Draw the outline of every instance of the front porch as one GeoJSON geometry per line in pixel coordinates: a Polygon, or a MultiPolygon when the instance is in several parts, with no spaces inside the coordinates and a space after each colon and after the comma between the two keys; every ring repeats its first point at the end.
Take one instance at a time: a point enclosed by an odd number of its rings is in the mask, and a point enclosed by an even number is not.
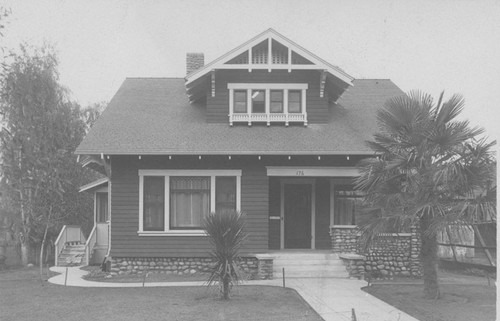
{"type": "Polygon", "coordinates": [[[269,250],[299,249],[304,250],[332,250],[332,241],[330,230],[336,226],[355,226],[365,219],[359,212],[360,195],[354,190],[353,179],[357,174],[356,169],[351,167],[331,167],[327,168],[297,167],[268,167],[267,172],[269,179],[269,250]]]}
{"type": "Polygon", "coordinates": [[[88,192],[93,193],[94,201],[94,225],[87,238],[84,232],[80,226],[64,225],[55,242],[55,266],[69,266],[82,265],[101,264],[109,253],[110,235],[110,203],[109,182],[107,178],[103,178],[90,183],[81,187],[79,192],[88,192]]]}

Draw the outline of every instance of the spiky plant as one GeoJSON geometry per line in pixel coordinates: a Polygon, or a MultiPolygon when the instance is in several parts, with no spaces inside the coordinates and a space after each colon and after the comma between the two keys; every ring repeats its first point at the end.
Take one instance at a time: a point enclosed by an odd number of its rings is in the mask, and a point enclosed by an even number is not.
{"type": "Polygon", "coordinates": [[[377,115],[379,131],[368,144],[379,157],[362,160],[358,165],[360,174],[355,187],[365,193],[364,203],[366,211],[371,212],[373,221],[361,227],[363,239],[367,245],[379,234],[389,229],[401,229],[418,226],[421,234],[422,244],[420,255],[424,281],[424,296],[428,298],[439,298],[440,294],[437,275],[437,233],[451,225],[459,228],[486,221],[496,221],[496,193],[490,188],[496,184],[488,184],[496,180],[492,166],[495,161],[491,148],[496,142],[489,143],[476,137],[485,131],[477,127],[471,127],[467,121],[457,119],[465,104],[462,96],[454,95],[446,102],[442,102],[442,93],[436,105],[430,95],[411,91],[409,94],[391,99],[377,115]]]}
{"type": "Polygon", "coordinates": [[[245,217],[242,213],[232,210],[224,210],[213,213],[206,217],[204,224],[204,228],[208,234],[210,242],[214,247],[210,254],[215,263],[210,270],[210,274],[207,281],[207,285],[219,284],[221,293],[223,300],[228,300],[230,295],[230,291],[233,285],[237,284],[243,279],[238,265],[240,249],[248,235],[244,232],[245,217]]]}

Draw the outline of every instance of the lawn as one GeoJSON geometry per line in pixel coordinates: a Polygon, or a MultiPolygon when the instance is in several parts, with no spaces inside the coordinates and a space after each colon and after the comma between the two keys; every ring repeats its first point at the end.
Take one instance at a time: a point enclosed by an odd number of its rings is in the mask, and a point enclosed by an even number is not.
{"type": "Polygon", "coordinates": [[[31,270],[0,271],[0,308],[2,321],[15,320],[34,320],[41,321],[66,320],[110,320],[221,320],[299,320],[318,321],[323,319],[293,290],[279,287],[257,286],[243,286],[235,288],[231,301],[221,301],[215,288],[202,287],[127,288],[85,288],[60,286],[42,282],[36,278],[36,271],[31,270]]]}
{"type": "Polygon", "coordinates": [[[405,312],[419,320],[426,321],[468,321],[472,320],[491,321],[496,320],[496,287],[493,285],[489,286],[486,279],[477,278],[477,282],[472,282],[470,278],[463,278],[457,275],[456,279],[460,279],[460,282],[452,282],[456,284],[441,284],[441,288],[442,298],[438,300],[429,300],[423,298],[423,286],[421,282],[412,284],[405,283],[401,280],[392,284],[373,284],[372,286],[364,288],[365,291],[405,312]]]}

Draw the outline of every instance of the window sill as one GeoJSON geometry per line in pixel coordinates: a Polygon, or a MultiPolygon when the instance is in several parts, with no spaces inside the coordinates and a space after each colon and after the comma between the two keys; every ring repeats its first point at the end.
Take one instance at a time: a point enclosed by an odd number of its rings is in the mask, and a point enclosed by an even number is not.
{"type": "Polygon", "coordinates": [[[138,236],[207,236],[206,232],[203,230],[172,230],[168,231],[138,231],[138,236]]]}

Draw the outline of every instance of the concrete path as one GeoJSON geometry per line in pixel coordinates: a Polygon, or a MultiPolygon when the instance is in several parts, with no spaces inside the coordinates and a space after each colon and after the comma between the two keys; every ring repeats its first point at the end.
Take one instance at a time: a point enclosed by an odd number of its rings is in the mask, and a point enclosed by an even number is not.
{"type": "MultiPolygon", "coordinates": [[[[360,287],[367,286],[365,281],[336,278],[288,278],[285,286],[296,290],[312,308],[316,310],[325,321],[352,321],[352,308],[355,309],[357,320],[362,321],[419,321],[390,305],[362,291],[360,287]]],[[[93,287],[143,287],[142,283],[121,283],[88,281],[81,278],[89,272],[82,270],[78,267],[69,267],[66,277],[66,267],[53,267],[49,270],[62,273],[47,280],[54,284],[64,285],[66,279],[66,286],[93,287]]],[[[146,282],[144,287],[190,286],[200,286],[205,283],[199,280],[192,282],[146,282]]],[[[266,280],[247,281],[244,285],[261,285],[282,286],[282,279],[266,280]]]]}

